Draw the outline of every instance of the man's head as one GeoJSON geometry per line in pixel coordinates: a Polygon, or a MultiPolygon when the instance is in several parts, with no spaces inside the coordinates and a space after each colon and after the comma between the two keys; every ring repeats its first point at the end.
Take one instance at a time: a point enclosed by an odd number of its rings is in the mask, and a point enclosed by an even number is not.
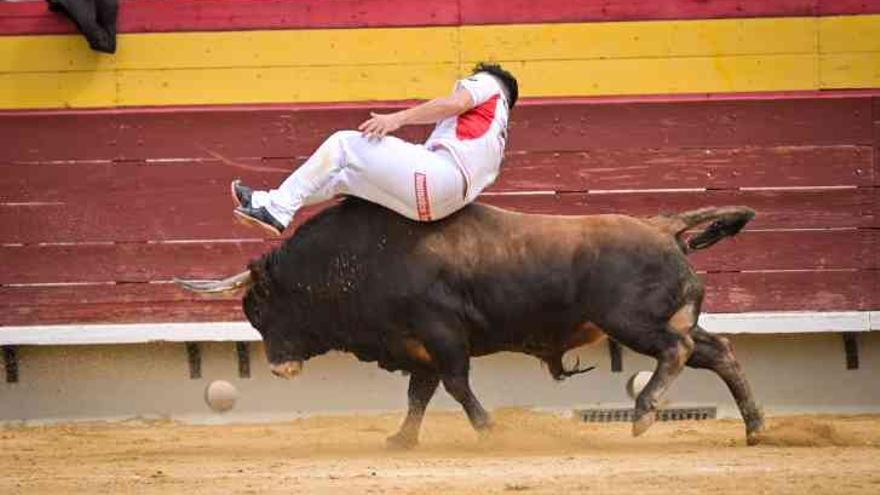
{"type": "Polygon", "coordinates": [[[497,78],[504,86],[508,97],[509,107],[512,109],[515,105],[518,98],[518,84],[516,78],[508,71],[504,69],[497,63],[492,63],[480,62],[472,69],[472,74],[476,74],[482,72],[488,73],[497,78]]]}

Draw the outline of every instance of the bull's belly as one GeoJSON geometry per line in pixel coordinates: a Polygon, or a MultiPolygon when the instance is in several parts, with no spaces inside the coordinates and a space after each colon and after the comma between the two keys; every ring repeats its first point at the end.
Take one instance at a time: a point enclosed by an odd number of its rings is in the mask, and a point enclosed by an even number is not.
{"type": "MultiPolygon", "coordinates": [[[[605,332],[593,323],[586,322],[567,332],[555,332],[551,331],[534,333],[528,338],[523,338],[516,342],[504,341],[488,341],[482,339],[471,342],[469,355],[474,358],[504,351],[511,352],[518,352],[541,357],[560,355],[575,348],[597,344],[606,338],[605,332]]],[[[411,370],[423,367],[434,368],[436,363],[433,357],[423,341],[413,336],[406,336],[396,340],[394,345],[389,346],[388,359],[380,360],[379,364],[383,369],[396,370],[400,369],[411,370]]]]}
{"type": "Polygon", "coordinates": [[[555,330],[551,327],[546,327],[541,330],[524,333],[522,338],[500,342],[471,341],[471,355],[477,357],[503,351],[524,353],[537,356],[542,356],[562,354],[575,348],[597,344],[605,340],[607,336],[603,330],[592,322],[585,322],[575,326],[570,330],[555,330]]]}

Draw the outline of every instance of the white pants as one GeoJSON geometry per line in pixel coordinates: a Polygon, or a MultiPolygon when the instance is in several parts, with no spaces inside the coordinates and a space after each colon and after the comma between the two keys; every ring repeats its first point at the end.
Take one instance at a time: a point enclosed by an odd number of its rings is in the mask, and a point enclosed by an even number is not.
{"type": "Polygon", "coordinates": [[[281,223],[288,225],[296,212],[301,207],[327,200],[337,195],[353,195],[384,206],[414,220],[429,221],[446,217],[466,205],[464,177],[448,152],[428,150],[425,146],[413,144],[392,136],[387,136],[377,141],[370,141],[357,131],[339,131],[330,136],[303,165],[293,173],[276,189],[269,191],[255,191],[252,197],[252,207],[264,207],[281,223]]]}

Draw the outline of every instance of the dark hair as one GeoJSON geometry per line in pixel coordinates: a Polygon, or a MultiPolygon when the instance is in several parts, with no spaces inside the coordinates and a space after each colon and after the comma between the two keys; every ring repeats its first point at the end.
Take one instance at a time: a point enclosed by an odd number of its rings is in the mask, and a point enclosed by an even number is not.
{"type": "Polygon", "coordinates": [[[504,85],[507,91],[509,98],[509,107],[512,109],[515,105],[518,98],[518,84],[516,78],[508,71],[504,69],[497,63],[493,63],[479,62],[473,69],[471,73],[476,74],[482,72],[488,73],[500,80],[504,85]]]}

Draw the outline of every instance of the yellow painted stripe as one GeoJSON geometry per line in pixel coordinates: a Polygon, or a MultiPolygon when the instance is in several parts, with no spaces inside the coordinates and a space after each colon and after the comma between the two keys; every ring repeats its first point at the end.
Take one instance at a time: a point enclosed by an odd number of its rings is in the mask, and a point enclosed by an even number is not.
{"type": "Polygon", "coordinates": [[[698,56],[810,53],[816,51],[816,33],[815,18],[771,18],[767,19],[727,19],[723,20],[560,24],[478,26],[461,27],[462,56],[464,60],[496,59],[501,60],[522,60],[677,57],[698,56]]]}
{"type": "Polygon", "coordinates": [[[860,16],[825,17],[819,19],[820,53],[875,52],[880,51],[880,15],[866,15],[860,16]]]}
{"type": "Polygon", "coordinates": [[[436,64],[432,65],[388,65],[292,68],[222,69],[195,69],[132,71],[121,73],[119,79],[118,106],[144,105],[197,104],[283,102],[318,102],[417,99],[425,99],[450,92],[458,73],[458,64],[436,64]]]}
{"type": "Polygon", "coordinates": [[[880,87],[880,15],[819,18],[785,18],[412,28],[132,34],[121,36],[119,55],[107,56],[90,51],[80,36],[38,36],[0,37],[0,108],[103,107],[107,106],[389,100],[431,97],[448,92],[454,79],[466,73],[475,60],[490,59],[501,61],[519,76],[523,96],[555,96],[796,90],[880,87]]]}
{"type": "Polygon", "coordinates": [[[101,72],[66,72],[64,73],[46,73],[0,74],[0,108],[75,108],[116,106],[117,102],[116,95],[116,80],[111,73],[101,72]]]}
{"type": "Polygon", "coordinates": [[[505,64],[518,76],[522,96],[577,96],[721,92],[741,92],[815,89],[818,85],[817,60],[809,55],[787,55],[771,57],[752,56],[732,57],[700,57],[669,59],[663,58],[572,61],[542,61],[514,62],[505,64]]]}
{"type": "Polygon", "coordinates": [[[396,64],[422,64],[459,62],[457,28],[409,28],[389,29],[370,29],[210,32],[151,33],[121,35],[118,40],[119,50],[116,55],[102,55],[89,50],[82,36],[24,36],[0,37],[0,72],[22,72],[84,70],[110,71],[115,70],[264,67],[285,67],[396,64]]]}
{"type": "Polygon", "coordinates": [[[826,55],[820,57],[820,72],[821,76],[820,85],[822,89],[876,88],[880,88],[880,52],[870,53],[853,53],[826,55]]]}

